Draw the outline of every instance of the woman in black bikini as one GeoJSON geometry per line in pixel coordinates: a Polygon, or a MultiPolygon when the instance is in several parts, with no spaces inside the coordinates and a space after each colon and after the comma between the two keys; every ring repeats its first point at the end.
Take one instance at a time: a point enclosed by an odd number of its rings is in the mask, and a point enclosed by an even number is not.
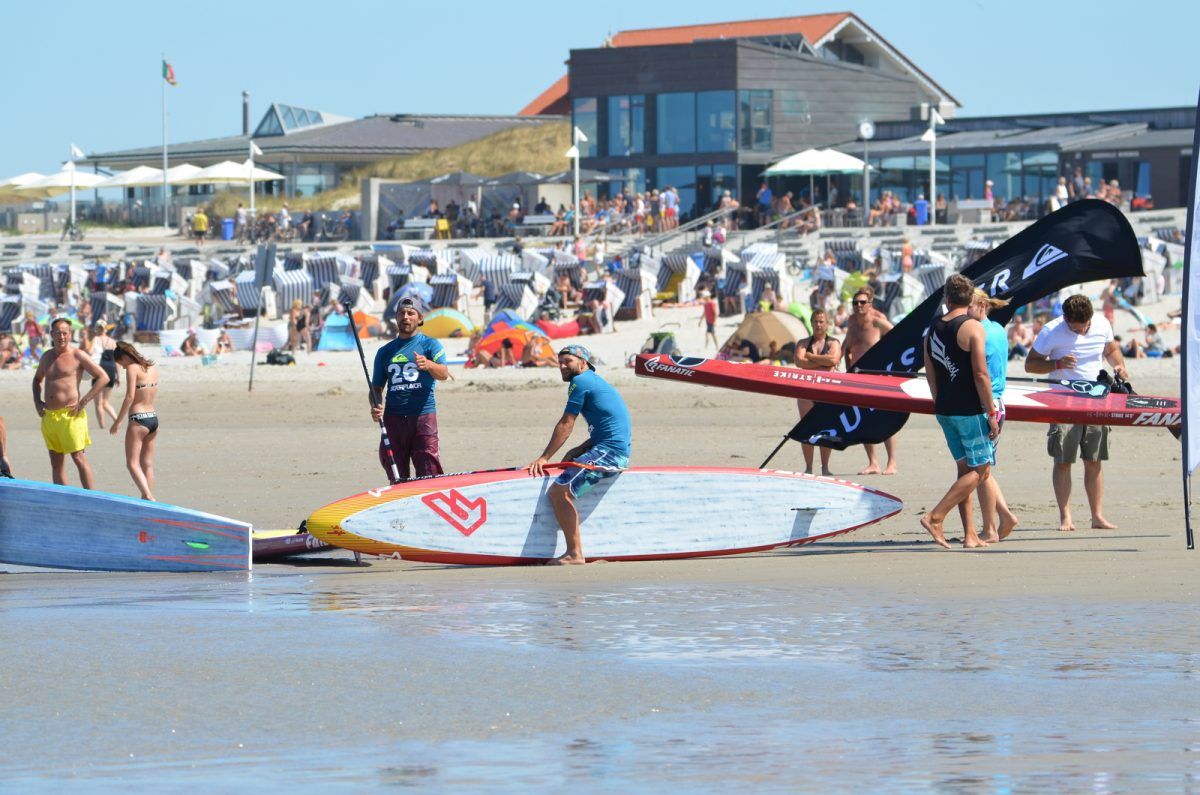
{"type": "Polygon", "coordinates": [[[125,443],[127,467],[144,500],[155,501],[152,492],[154,479],[153,460],[158,428],[158,419],[154,405],[158,387],[158,373],[156,365],[142,356],[131,344],[122,341],[116,343],[114,358],[117,365],[125,369],[127,385],[127,394],[109,432],[115,436],[123,419],[128,416],[130,420],[126,434],[125,443]]]}
{"type": "Polygon", "coordinates": [[[112,390],[120,384],[117,367],[114,358],[116,342],[107,332],[107,328],[103,322],[97,322],[94,327],[89,352],[109,378],[108,385],[98,393],[94,401],[99,428],[103,429],[105,414],[115,420],[116,414],[110,403],[112,390]]]}

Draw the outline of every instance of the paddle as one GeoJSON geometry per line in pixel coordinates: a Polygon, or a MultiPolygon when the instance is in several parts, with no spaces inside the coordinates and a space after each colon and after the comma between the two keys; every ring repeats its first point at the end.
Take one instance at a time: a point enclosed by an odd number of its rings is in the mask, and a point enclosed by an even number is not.
{"type": "MultiPolygon", "coordinates": [[[[353,315],[353,305],[348,302],[344,302],[352,334],[359,354],[362,367],[368,386],[368,395],[372,410],[378,405],[365,359],[365,355],[353,315]]],[[[385,423],[381,417],[379,422],[382,443],[386,451],[390,467],[390,483],[395,484],[401,481],[395,455],[385,423]]]]}
{"type": "MultiPolygon", "coordinates": [[[[1096,381],[1090,381],[1082,379],[1072,380],[1014,376],[1007,376],[1006,381],[1029,383],[1042,383],[1063,386],[1090,397],[1103,397],[1111,391],[1116,391],[1111,382],[1107,381],[1102,377],[1096,381]]],[[[854,369],[854,373],[873,375],[882,375],[903,378],[914,378],[921,377],[923,373],[911,371],[890,371],[886,370],[854,369]]],[[[1102,375],[1107,375],[1105,371],[1101,371],[1102,375]]]]}

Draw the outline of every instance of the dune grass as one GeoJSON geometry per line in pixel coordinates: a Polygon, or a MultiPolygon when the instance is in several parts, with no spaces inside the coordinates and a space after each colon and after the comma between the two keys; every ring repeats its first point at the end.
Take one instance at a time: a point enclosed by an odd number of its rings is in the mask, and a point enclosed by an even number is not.
{"type": "MultiPolygon", "coordinates": [[[[513,171],[531,171],[546,174],[557,172],[570,167],[564,153],[570,145],[570,125],[565,122],[548,122],[540,125],[520,125],[465,144],[406,157],[381,161],[350,172],[337,187],[314,196],[288,198],[289,209],[293,214],[298,210],[358,209],[361,199],[361,180],[374,177],[415,181],[454,171],[467,171],[489,178],[513,171]]],[[[232,217],[239,202],[246,203],[246,190],[217,193],[210,205],[220,217],[232,217]]],[[[265,211],[277,211],[283,203],[284,196],[256,197],[256,207],[265,211]]]]}

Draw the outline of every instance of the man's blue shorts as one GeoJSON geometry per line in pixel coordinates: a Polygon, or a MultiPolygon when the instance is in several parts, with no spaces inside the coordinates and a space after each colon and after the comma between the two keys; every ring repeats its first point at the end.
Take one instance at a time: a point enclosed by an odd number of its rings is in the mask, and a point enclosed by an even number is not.
{"type": "Polygon", "coordinates": [[[986,413],[977,415],[957,416],[935,415],[938,422],[942,429],[951,454],[956,461],[965,459],[968,467],[976,467],[995,462],[994,446],[989,437],[989,428],[986,413]]]}
{"type": "Polygon", "coordinates": [[[568,466],[555,478],[555,483],[568,487],[573,497],[577,498],[583,495],[603,479],[618,474],[617,470],[628,468],[629,459],[604,448],[593,448],[574,459],[575,463],[597,467],[602,469],[593,469],[586,466],[568,466]]]}

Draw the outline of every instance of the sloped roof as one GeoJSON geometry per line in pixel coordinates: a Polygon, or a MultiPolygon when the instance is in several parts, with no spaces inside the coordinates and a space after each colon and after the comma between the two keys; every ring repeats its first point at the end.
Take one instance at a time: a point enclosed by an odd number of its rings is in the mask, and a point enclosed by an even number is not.
{"type": "MultiPolygon", "coordinates": [[[[957,104],[957,100],[882,36],[855,14],[848,12],[822,14],[631,30],[618,32],[603,46],[618,47],[634,47],[688,44],[696,41],[798,36],[814,48],[823,46],[847,26],[854,26],[874,41],[934,92],[957,104]]],[[[569,78],[565,74],[519,111],[519,115],[568,114],[569,78]]]]}
{"type": "MultiPolygon", "coordinates": [[[[397,114],[373,116],[337,123],[328,123],[295,130],[286,134],[252,138],[264,153],[259,160],[270,163],[275,155],[352,155],[371,159],[445,148],[472,141],[514,126],[546,123],[549,117],[458,115],[418,115],[397,114]]],[[[169,152],[172,162],[243,159],[247,156],[250,136],[238,135],[169,145],[169,152]]],[[[139,148],[92,154],[85,162],[89,164],[123,167],[131,163],[161,161],[161,146],[139,148]]]]}

